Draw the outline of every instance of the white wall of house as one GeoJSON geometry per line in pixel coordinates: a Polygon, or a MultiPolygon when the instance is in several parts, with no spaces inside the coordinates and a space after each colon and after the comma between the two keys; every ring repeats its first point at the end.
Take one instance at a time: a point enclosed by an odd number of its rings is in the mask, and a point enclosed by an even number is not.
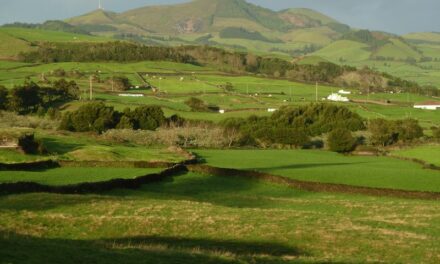
{"type": "Polygon", "coordinates": [[[440,109],[440,105],[416,105],[413,107],[417,109],[430,110],[435,110],[440,109]]]}

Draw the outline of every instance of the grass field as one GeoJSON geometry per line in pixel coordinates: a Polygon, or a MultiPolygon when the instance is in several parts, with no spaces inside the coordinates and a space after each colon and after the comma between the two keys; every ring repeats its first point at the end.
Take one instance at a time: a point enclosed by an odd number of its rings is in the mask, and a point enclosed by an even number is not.
{"type": "Polygon", "coordinates": [[[384,157],[366,157],[346,156],[325,151],[303,150],[198,150],[194,151],[202,158],[205,159],[208,165],[225,168],[233,168],[247,170],[254,170],[306,181],[344,184],[358,186],[385,188],[420,191],[427,191],[440,192],[440,172],[422,169],[421,165],[410,162],[384,157]]]}
{"type": "Polygon", "coordinates": [[[0,183],[30,182],[34,182],[46,185],[68,185],[86,182],[100,182],[118,178],[123,179],[130,179],[145,175],[159,172],[164,169],[156,168],[151,169],[125,168],[54,168],[56,169],[51,169],[39,171],[40,170],[32,171],[0,171],[0,183]]]}
{"type": "Polygon", "coordinates": [[[413,158],[425,161],[426,162],[433,165],[440,166],[440,146],[438,145],[429,145],[427,146],[419,146],[412,148],[408,148],[400,150],[394,151],[393,150],[392,154],[403,157],[408,158],[413,158]]]}
{"type": "Polygon", "coordinates": [[[95,137],[88,137],[87,134],[83,135],[50,135],[42,133],[37,135],[52,155],[56,155],[57,159],[63,160],[84,161],[154,161],[177,162],[184,160],[184,157],[177,153],[160,147],[148,147],[129,144],[119,144],[100,141],[95,137]]]}
{"type": "Polygon", "coordinates": [[[15,150],[5,149],[0,149],[0,163],[15,163],[30,162],[49,159],[49,157],[40,155],[25,155],[15,150]]]}
{"type": "Polygon", "coordinates": [[[29,42],[98,42],[109,41],[110,39],[106,38],[86,35],[70,33],[63,32],[57,31],[52,31],[35,29],[17,28],[9,27],[0,28],[0,33],[4,33],[17,39],[22,39],[29,42]]]}
{"type": "Polygon", "coordinates": [[[74,263],[82,262],[97,263],[287,263],[438,263],[440,259],[439,251],[440,223],[438,202],[310,193],[259,182],[194,174],[186,174],[169,181],[148,185],[137,191],[117,191],[100,195],[66,195],[44,194],[13,195],[0,197],[0,254],[6,263],[24,262],[29,263],[53,262],[74,263]]]}

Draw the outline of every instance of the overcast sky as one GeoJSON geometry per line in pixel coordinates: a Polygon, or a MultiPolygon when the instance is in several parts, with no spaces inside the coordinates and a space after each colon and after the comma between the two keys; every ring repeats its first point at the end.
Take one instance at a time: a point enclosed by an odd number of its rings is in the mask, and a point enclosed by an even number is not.
{"type": "MultiPolygon", "coordinates": [[[[276,10],[293,7],[308,7],[322,12],[336,19],[353,27],[387,31],[400,34],[404,33],[422,31],[433,31],[440,32],[440,0],[247,0],[253,3],[276,10]]],[[[0,0],[0,24],[9,23],[17,21],[24,22],[41,22],[51,19],[63,19],[85,13],[98,7],[98,0],[0,0]]],[[[142,6],[157,4],[168,4],[186,2],[185,0],[102,0],[105,9],[119,12],[142,6]]]]}

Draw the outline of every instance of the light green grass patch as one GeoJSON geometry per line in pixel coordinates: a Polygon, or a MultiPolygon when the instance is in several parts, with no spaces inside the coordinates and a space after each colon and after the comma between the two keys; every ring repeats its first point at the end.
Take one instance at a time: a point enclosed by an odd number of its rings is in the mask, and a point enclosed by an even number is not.
{"type": "Polygon", "coordinates": [[[159,172],[164,169],[156,168],[139,169],[137,168],[103,168],[58,168],[39,171],[0,171],[0,183],[31,182],[33,182],[48,185],[67,185],[88,182],[100,182],[118,178],[119,179],[130,179],[145,175],[159,172]]]}
{"type": "Polygon", "coordinates": [[[195,152],[200,156],[205,159],[208,165],[225,168],[232,168],[265,172],[300,180],[318,182],[344,184],[359,186],[396,189],[420,191],[431,191],[440,192],[440,172],[422,169],[421,165],[410,162],[384,157],[351,157],[325,151],[294,150],[198,150],[195,152]]]}

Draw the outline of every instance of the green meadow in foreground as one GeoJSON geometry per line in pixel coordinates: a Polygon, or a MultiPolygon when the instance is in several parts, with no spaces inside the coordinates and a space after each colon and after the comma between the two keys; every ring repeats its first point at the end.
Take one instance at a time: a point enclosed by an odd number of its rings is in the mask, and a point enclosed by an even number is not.
{"type": "Polygon", "coordinates": [[[62,168],[58,168],[45,170],[25,171],[0,171],[0,183],[29,182],[33,182],[48,185],[65,185],[76,184],[86,182],[100,182],[118,178],[121,179],[130,179],[145,175],[159,172],[164,169],[156,168],[79,168],[75,168],[66,167],[62,168]]]}
{"type": "Polygon", "coordinates": [[[39,263],[43,262],[84,263],[288,263],[374,263],[381,262],[404,263],[438,263],[440,259],[440,204],[436,201],[406,200],[374,197],[302,192],[282,186],[235,178],[226,178],[189,173],[163,182],[147,185],[136,191],[121,190],[99,195],[72,195],[38,194],[0,196],[0,254],[5,263],[39,263]]]}
{"type": "Polygon", "coordinates": [[[385,188],[420,191],[427,191],[440,192],[440,172],[438,171],[424,169],[418,164],[407,161],[384,157],[372,157],[346,156],[326,151],[304,150],[197,150],[196,152],[201,158],[205,159],[208,165],[225,168],[233,168],[247,170],[254,170],[306,181],[329,183],[345,184],[359,186],[385,188]]]}

